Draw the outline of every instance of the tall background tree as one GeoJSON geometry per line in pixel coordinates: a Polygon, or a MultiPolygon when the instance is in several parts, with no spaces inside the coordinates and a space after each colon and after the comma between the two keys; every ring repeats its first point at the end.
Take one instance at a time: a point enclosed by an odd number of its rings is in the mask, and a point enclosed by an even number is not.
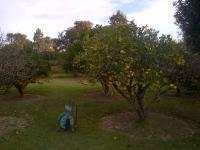
{"type": "Polygon", "coordinates": [[[35,53],[35,59],[39,67],[39,74],[44,75],[42,76],[47,76],[49,75],[51,70],[51,66],[53,65],[52,61],[55,57],[55,49],[53,48],[57,48],[55,46],[55,39],[51,39],[51,38],[47,36],[45,37],[42,31],[39,28],[35,31],[33,39],[33,49],[35,53]]]}
{"type": "Polygon", "coordinates": [[[73,27],[69,28],[61,33],[59,36],[58,41],[58,47],[60,51],[65,51],[65,59],[64,68],[66,72],[72,72],[76,74],[76,73],[80,71],[78,69],[73,67],[73,62],[74,58],[79,52],[83,51],[83,44],[89,37],[92,27],[92,23],[89,21],[75,21],[73,27]]]}
{"type": "Polygon", "coordinates": [[[34,34],[33,41],[34,39],[34,48],[37,52],[41,53],[42,52],[50,51],[54,51],[54,41],[49,37],[44,37],[44,35],[40,29],[38,28],[34,34]]]}
{"type": "Polygon", "coordinates": [[[197,52],[200,53],[200,14],[200,1],[198,0],[176,0],[174,3],[174,5],[176,9],[175,18],[176,18],[176,22],[179,26],[183,32],[184,38],[187,45],[193,52],[197,52]]]}
{"type": "Polygon", "coordinates": [[[32,43],[28,38],[27,40],[27,36],[23,34],[19,33],[8,33],[6,36],[6,45],[4,45],[11,49],[18,51],[27,51],[29,50],[27,49],[32,50],[32,43]]]}
{"type": "Polygon", "coordinates": [[[111,16],[109,21],[110,25],[115,26],[125,25],[129,22],[128,21],[126,17],[126,15],[122,14],[124,13],[119,10],[115,13],[117,14],[114,14],[111,16]]]}
{"type": "Polygon", "coordinates": [[[34,33],[33,41],[34,39],[34,48],[37,52],[41,52],[42,51],[41,42],[42,44],[43,34],[42,32],[39,28],[35,30],[37,31],[34,33]]]}
{"type": "Polygon", "coordinates": [[[3,47],[4,43],[4,36],[2,31],[1,30],[0,28],[0,48],[3,47]]]}
{"type": "MultiPolygon", "coordinates": [[[[183,35],[185,43],[187,47],[188,53],[186,58],[186,63],[189,67],[193,80],[192,84],[193,85],[191,86],[195,88],[191,88],[194,89],[198,90],[200,86],[200,43],[200,1],[198,0],[176,0],[174,3],[174,5],[176,9],[175,18],[176,18],[176,22],[179,26],[183,32],[183,35]]],[[[190,84],[185,85],[187,86],[192,85],[190,84]]]]}

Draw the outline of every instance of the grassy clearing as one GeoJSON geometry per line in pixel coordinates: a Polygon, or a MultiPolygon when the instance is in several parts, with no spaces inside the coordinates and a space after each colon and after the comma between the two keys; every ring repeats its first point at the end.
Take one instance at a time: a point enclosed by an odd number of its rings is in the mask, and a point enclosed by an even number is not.
{"type": "MultiPolygon", "coordinates": [[[[100,90],[98,86],[82,85],[79,78],[74,78],[67,76],[69,77],[55,78],[49,79],[49,82],[45,82],[41,84],[30,85],[26,92],[28,93],[46,96],[46,100],[40,101],[0,101],[0,116],[10,116],[24,118],[28,116],[29,120],[29,125],[23,131],[17,132],[18,129],[12,131],[0,137],[0,145],[2,150],[37,150],[35,149],[53,150],[117,150],[115,149],[124,150],[132,149],[141,150],[147,149],[150,150],[173,150],[177,149],[186,150],[196,150],[200,149],[200,133],[198,132],[191,137],[184,139],[170,140],[164,141],[160,139],[147,139],[132,141],[125,135],[117,132],[111,133],[100,128],[99,122],[102,117],[125,111],[131,111],[132,109],[125,100],[98,101],[87,100],[87,97],[83,97],[81,96],[87,92],[96,91],[100,90]],[[63,111],[64,104],[69,99],[77,100],[78,108],[78,121],[77,128],[75,133],[71,133],[59,131],[56,131],[56,123],[58,114],[63,111]]],[[[157,112],[170,115],[181,119],[189,123],[199,129],[200,127],[200,97],[192,98],[189,97],[185,98],[179,98],[171,96],[163,97],[159,103],[148,103],[149,111],[157,112]]],[[[13,90],[11,94],[15,94],[17,93],[13,90]]]]}

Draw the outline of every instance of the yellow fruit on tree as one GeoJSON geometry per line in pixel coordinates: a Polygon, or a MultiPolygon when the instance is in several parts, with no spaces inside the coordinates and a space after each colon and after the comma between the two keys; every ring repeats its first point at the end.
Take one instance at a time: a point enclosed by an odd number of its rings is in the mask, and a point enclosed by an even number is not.
{"type": "Polygon", "coordinates": [[[125,70],[126,68],[127,70],[131,68],[130,67],[127,63],[125,66],[125,70]]]}
{"type": "Polygon", "coordinates": [[[172,84],[171,82],[170,87],[172,87],[173,89],[174,85],[173,82],[172,84]]]}
{"type": "Polygon", "coordinates": [[[185,60],[183,56],[181,56],[178,60],[177,64],[180,65],[184,65],[185,64],[185,60]]]}
{"type": "Polygon", "coordinates": [[[108,79],[110,81],[112,81],[113,77],[112,79],[112,76],[109,76],[108,79]]]}
{"type": "Polygon", "coordinates": [[[171,83],[170,86],[171,88],[176,89],[177,89],[177,86],[171,83]]]}
{"type": "Polygon", "coordinates": [[[120,50],[120,53],[123,54],[126,52],[124,50],[120,50]]]}

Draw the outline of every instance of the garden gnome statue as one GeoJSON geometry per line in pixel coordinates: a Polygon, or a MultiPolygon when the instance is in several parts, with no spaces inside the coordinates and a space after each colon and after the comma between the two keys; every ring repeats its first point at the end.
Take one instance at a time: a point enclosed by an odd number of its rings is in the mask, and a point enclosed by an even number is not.
{"type": "Polygon", "coordinates": [[[66,104],[64,108],[65,108],[65,111],[60,114],[58,118],[58,126],[63,129],[70,131],[74,131],[74,119],[72,113],[72,105],[68,105],[66,104]]]}

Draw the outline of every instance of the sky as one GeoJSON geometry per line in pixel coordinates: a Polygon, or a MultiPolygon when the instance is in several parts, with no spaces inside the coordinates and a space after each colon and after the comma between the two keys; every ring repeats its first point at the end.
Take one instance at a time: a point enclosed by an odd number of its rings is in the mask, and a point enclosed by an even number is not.
{"type": "Polygon", "coordinates": [[[0,29],[4,34],[9,33],[15,33],[19,32],[27,35],[29,39],[33,40],[33,35],[36,29],[39,28],[42,30],[45,36],[49,36],[53,38],[57,37],[59,32],[63,31],[72,26],[75,21],[84,20],[88,20],[96,24],[100,24],[104,25],[108,24],[109,16],[112,16],[117,10],[121,10],[127,16],[128,20],[134,20],[137,25],[141,26],[146,25],[160,31],[160,35],[163,34],[171,34],[175,39],[180,31],[174,23],[175,21],[173,16],[175,11],[173,4],[173,0],[0,0],[0,29]]]}

